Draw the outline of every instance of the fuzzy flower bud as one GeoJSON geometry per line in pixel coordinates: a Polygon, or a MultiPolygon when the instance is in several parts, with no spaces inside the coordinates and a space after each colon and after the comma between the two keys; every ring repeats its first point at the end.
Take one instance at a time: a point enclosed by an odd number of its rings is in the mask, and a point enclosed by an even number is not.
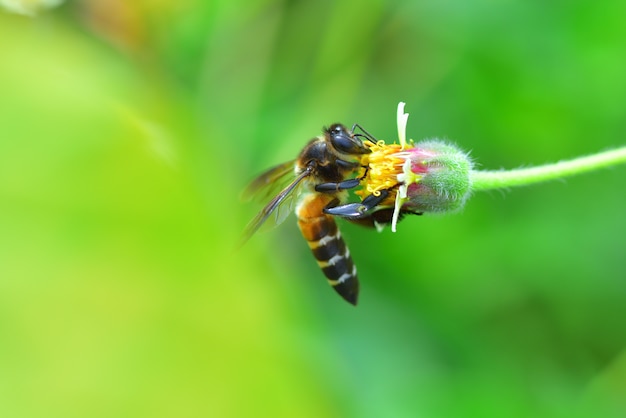
{"type": "Polygon", "coordinates": [[[394,207],[391,228],[395,232],[400,212],[424,213],[429,212],[447,212],[461,209],[471,192],[470,173],[472,169],[472,163],[467,154],[463,152],[453,145],[437,140],[428,140],[414,144],[407,144],[405,131],[408,114],[404,114],[404,102],[398,105],[398,127],[400,143],[387,145],[382,141],[370,145],[371,153],[365,155],[363,162],[367,169],[363,184],[363,189],[356,192],[363,198],[371,194],[378,195],[383,190],[390,190],[389,195],[379,206],[394,207]]]}

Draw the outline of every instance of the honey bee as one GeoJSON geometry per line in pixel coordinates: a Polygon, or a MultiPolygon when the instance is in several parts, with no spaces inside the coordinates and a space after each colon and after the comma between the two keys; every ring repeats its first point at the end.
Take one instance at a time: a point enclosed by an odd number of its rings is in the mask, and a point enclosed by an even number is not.
{"type": "Polygon", "coordinates": [[[368,143],[376,143],[375,139],[356,123],[349,131],[344,125],[336,123],[323,130],[323,135],[312,139],[304,148],[296,159],[269,169],[253,181],[244,192],[244,197],[273,190],[280,190],[246,227],[242,239],[242,243],[248,240],[272,214],[276,215],[275,222],[281,223],[295,206],[298,225],[301,232],[329,283],[338,294],[349,303],[356,305],[359,289],[357,270],[347,246],[333,217],[339,216],[355,223],[367,226],[390,223],[392,210],[377,207],[389,194],[390,190],[383,190],[375,195],[366,196],[360,203],[346,203],[349,197],[348,190],[358,187],[365,176],[366,167],[361,162],[363,156],[371,152],[368,143]],[[363,133],[353,133],[357,127],[363,133]],[[281,191],[279,184],[287,184],[281,191]]]}

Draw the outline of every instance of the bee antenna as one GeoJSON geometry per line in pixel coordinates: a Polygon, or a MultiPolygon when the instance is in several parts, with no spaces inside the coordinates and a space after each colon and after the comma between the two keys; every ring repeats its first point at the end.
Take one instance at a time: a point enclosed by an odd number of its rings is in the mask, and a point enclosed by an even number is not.
{"type": "Polygon", "coordinates": [[[377,143],[377,141],[375,137],[365,130],[362,126],[357,123],[355,123],[352,127],[351,131],[352,131],[354,136],[359,137],[363,137],[373,143],[377,143]],[[354,133],[355,129],[357,129],[357,128],[363,133],[354,133]]]}

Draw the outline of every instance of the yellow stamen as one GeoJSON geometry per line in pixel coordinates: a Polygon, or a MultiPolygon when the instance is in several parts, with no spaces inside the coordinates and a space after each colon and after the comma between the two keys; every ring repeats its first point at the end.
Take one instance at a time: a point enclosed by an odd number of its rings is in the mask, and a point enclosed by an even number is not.
{"type": "MultiPolygon", "coordinates": [[[[363,156],[362,164],[368,167],[366,175],[363,182],[364,188],[355,193],[363,198],[371,194],[379,195],[381,190],[386,189],[390,189],[398,184],[398,175],[402,174],[402,168],[405,161],[398,153],[403,149],[400,145],[396,144],[386,145],[382,140],[375,144],[369,143],[367,145],[372,152],[363,156]]],[[[392,205],[396,196],[391,196],[383,202],[382,205],[392,205]]]]}

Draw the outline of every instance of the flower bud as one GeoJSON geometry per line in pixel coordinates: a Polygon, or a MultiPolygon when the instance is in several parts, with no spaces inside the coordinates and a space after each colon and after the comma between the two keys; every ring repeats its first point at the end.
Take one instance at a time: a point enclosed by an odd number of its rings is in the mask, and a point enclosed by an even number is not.
{"type": "Polygon", "coordinates": [[[401,144],[386,145],[383,141],[369,145],[372,153],[364,155],[363,162],[367,168],[363,183],[364,189],[356,192],[363,198],[371,194],[377,195],[383,190],[390,190],[389,195],[379,206],[394,207],[391,229],[395,232],[397,221],[401,212],[423,213],[430,212],[447,212],[461,209],[470,194],[471,189],[470,174],[472,163],[467,154],[461,151],[455,146],[436,139],[423,141],[415,145],[407,145],[404,132],[407,115],[403,111],[404,104],[400,103],[398,110],[398,130],[401,144]]]}
{"type": "Polygon", "coordinates": [[[437,140],[430,140],[418,143],[415,148],[407,149],[406,154],[406,167],[403,166],[403,173],[398,175],[398,179],[402,184],[399,191],[400,197],[407,199],[401,208],[419,212],[446,212],[461,209],[470,193],[470,171],[473,165],[467,155],[454,146],[437,140]]]}

